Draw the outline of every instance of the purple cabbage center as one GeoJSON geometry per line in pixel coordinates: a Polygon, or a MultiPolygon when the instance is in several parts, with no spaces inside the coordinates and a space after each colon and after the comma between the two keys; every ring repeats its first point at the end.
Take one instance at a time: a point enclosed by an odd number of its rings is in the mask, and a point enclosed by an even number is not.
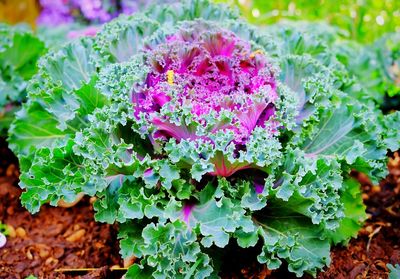
{"type": "Polygon", "coordinates": [[[166,106],[171,113],[177,113],[183,107],[189,107],[191,113],[196,122],[203,126],[207,126],[207,118],[211,114],[218,118],[222,111],[232,112],[234,116],[228,123],[220,122],[213,125],[209,133],[214,133],[220,130],[230,130],[234,132],[236,144],[245,144],[255,127],[264,127],[266,122],[274,115],[275,109],[274,103],[277,98],[275,78],[262,52],[258,50],[252,51],[250,44],[240,39],[230,32],[224,31],[212,33],[205,31],[199,34],[181,32],[177,35],[170,36],[165,43],[149,50],[148,57],[148,64],[151,69],[140,91],[133,93],[132,99],[135,106],[135,115],[139,118],[141,114],[145,115],[149,122],[155,126],[154,138],[174,138],[178,141],[185,139],[196,139],[200,138],[193,129],[182,120],[182,124],[177,125],[170,121],[169,117],[160,113],[161,109],[166,106]]]}

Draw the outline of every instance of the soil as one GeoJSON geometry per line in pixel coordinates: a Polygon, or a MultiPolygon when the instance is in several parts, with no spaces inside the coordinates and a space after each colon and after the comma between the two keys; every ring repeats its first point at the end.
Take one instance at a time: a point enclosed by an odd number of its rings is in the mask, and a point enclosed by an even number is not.
{"type": "MultiPolygon", "coordinates": [[[[119,253],[116,227],[111,225],[96,223],[93,216],[94,212],[90,199],[85,198],[72,208],[56,208],[45,205],[37,215],[31,215],[20,204],[19,197],[22,191],[17,187],[19,174],[17,160],[7,146],[4,139],[0,138],[0,221],[12,227],[12,235],[8,237],[6,246],[0,249],[0,278],[24,278],[32,274],[40,278],[120,278],[123,274],[119,271],[111,271],[111,267],[123,266],[119,253]],[[56,272],[61,268],[98,268],[91,272],[56,272]]],[[[396,152],[390,159],[388,167],[390,172],[387,178],[378,185],[372,185],[364,175],[353,173],[362,184],[363,196],[369,217],[357,239],[353,239],[347,247],[334,247],[331,252],[332,262],[329,268],[317,275],[318,279],[365,278],[387,278],[388,271],[386,267],[387,263],[400,264],[400,157],[396,152]]],[[[285,266],[276,271],[271,271],[256,262],[256,248],[244,251],[230,245],[228,256],[224,262],[229,268],[222,274],[222,278],[297,278],[292,274],[288,273],[285,266]]]]}

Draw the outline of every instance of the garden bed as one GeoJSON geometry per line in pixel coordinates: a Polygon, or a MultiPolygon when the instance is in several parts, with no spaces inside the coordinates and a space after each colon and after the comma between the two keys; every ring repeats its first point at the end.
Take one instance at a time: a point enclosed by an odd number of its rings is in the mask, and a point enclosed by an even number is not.
{"type": "MultiPolygon", "coordinates": [[[[17,186],[19,172],[16,158],[8,149],[4,140],[0,138],[0,215],[2,223],[10,225],[14,228],[15,237],[9,237],[6,246],[0,249],[0,278],[24,278],[32,273],[40,278],[74,278],[85,274],[85,278],[119,278],[122,272],[112,271],[108,268],[123,265],[119,253],[116,227],[94,222],[94,211],[90,200],[86,198],[73,208],[59,208],[44,206],[38,214],[32,216],[20,205],[19,198],[21,191],[17,186]],[[97,272],[86,273],[70,272],[61,273],[54,270],[61,268],[85,268],[93,267],[100,268],[97,272]]],[[[358,174],[358,178],[363,184],[363,197],[370,217],[356,239],[352,240],[347,248],[337,247],[332,250],[332,264],[326,272],[318,274],[318,278],[385,278],[387,274],[386,263],[400,263],[400,198],[400,157],[396,154],[389,161],[390,175],[377,186],[372,186],[364,176],[358,174]]],[[[225,258],[222,278],[296,278],[287,272],[285,267],[273,273],[257,263],[256,253],[251,253],[254,249],[245,253],[231,244],[228,253],[229,257],[225,258]]]]}

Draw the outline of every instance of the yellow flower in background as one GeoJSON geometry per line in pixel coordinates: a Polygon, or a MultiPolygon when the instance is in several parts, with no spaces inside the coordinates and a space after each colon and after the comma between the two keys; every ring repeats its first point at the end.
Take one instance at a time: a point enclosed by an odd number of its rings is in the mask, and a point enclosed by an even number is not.
{"type": "Polygon", "coordinates": [[[0,0],[0,21],[12,24],[23,22],[30,24],[33,27],[35,27],[36,19],[39,14],[39,8],[38,3],[34,0],[0,0]]]}

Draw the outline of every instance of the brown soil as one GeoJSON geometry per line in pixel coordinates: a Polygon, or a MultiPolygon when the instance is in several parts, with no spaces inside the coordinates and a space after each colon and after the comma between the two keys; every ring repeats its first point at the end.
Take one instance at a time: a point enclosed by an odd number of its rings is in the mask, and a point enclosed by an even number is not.
{"type": "MultiPolygon", "coordinates": [[[[111,266],[121,265],[115,227],[94,222],[93,209],[89,199],[85,199],[71,209],[43,206],[40,212],[33,216],[20,206],[19,197],[21,190],[17,187],[18,175],[17,160],[7,148],[4,140],[0,138],[0,221],[11,226],[15,229],[15,237],[9,237],[6,246],[0,249],[0,278],[24,278],[32,273],[40,278],[120,278],[122,273],[109,271],[111,266]],[[54,270],[61,268],[82,268],[84,267],[95,267],[100,269],[90,273],[58,272],[54,270]]],[[[389,161],[390,175],[377,186],[372,186],[364,176],[355,174],[363,185],[363,196],[369,217],[358,238],[351,241],[348,247],[335,247],[332,251],[332,265],[318,275],[318,279],[337,278],[387,278],[387,263],[400,263],[400,156],[396,154],[389,161]]],[[[295,278],[294,274],[289,274],[284,267],[277,271],[271,271],[256,263],[255,249],[248,250],[244,253],[233,248],[225,262],[230,267],[228,272],[224,272],[223,278],[295,278]]]]}
{"type": "Polygon", "coordinates": [[[388,271],[386,265],[388,263],[395,264],[400,263],[400,158],[398,152],[390,160],[388,165],[390,173],[388,177],[378,185],[372,185],[364,175],[358,174],[357,178],[362,184],[364,194],[363,195],[364,202],[367,206],[367,211],[369,218],[359,234],[357,239],[353,239],[347,249],[342,247],[335,247],[331,253],[332,259],[332,264],[326,272],[319,275],[318,278],[340,279],[341,278],[387,278],[388,271]]]}

